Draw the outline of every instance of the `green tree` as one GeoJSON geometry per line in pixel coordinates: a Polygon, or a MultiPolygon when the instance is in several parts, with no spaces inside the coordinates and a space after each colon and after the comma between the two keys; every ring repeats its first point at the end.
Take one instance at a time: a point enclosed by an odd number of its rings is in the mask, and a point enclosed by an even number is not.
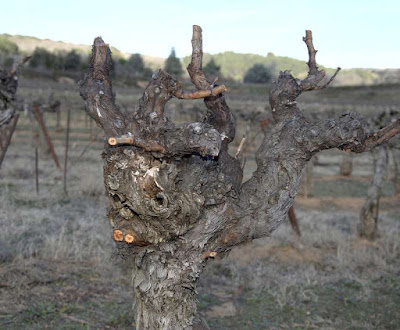
{"type": "Polygon", "coordinates": [[[176,57],[176,53],[174,48],[172,48],[169,56],[166,61],[164,66],[164,70],[168,72],[170,74],[176,77],[180,77],[183,73],[183,71],[181,63],[179,59],[179,58],[176,57]]]}
{"type": "Polygon", "coordinates": [[[50,57],[51,58],[50,69],[56,70],[60,70],[64,69],[65,65],[66,55],[65,57],[64,53],[58,52],[60,53],[49,53],[51,54],[50,57]]]}
{"type": "Polygon", "coordinates": [[[154,71],[147,67],[145,67],[142,74],[143,80],[150,80],[152,76],[153,72],[154,71]]]}
{"type": "Polygon", "coordinates": [[[136,53],[137,54],[132,54],[129,58],[126,64],[130,70],[131,71],[134,73],[139,74],[143,73],[145,67],[143,59],[141,55],[136,53]]]}
{"type": "Polygon", "coordinates": [[[68,71],[75,71],[79,69],[81,65],[81,58],[79,54],[74,50],[72,50],[66,54],[65,59],[64,65],[64,69],[68,71]]]}
{"type": "Polygon", "coordinates": [[[44,59],[44,64],[46,69],[52,70],[60,68],[60,58],[58,58],[58,56],[52,53],[47,51],[47,53],[44,59]]]}
{"type": "Polygon", "coordinates": [[[29,66],[33,68],[37,68],[41,66],[44,66],[45,60],[45,59],[49,54],[49,53],[46,49],[38,47],[36,47],[29,62],[29,66]]]}
{"type": "Polygon", "coordinates": [[[203,69],[203,71],[207,78],[208,77],[214,77],[222,75],[220,70],[222,68],[216,64],[213,57],[203,69]]]}
{"type": "Polygon", "coordinates": [[[139,54],[135,53],[137,54],[132,54],[128,60],[126,61],[124,60],[120,60],[120,64],[125,66],[128,72],[131,79],[138,80],[146,80],[150,79],[152,74],[152,70],[146,67],[144,63],[143,57],[139,54]]]}
{"type": "Polygon", "coordinates": [[[19,49],[18,50],[18,46],[7,38],[7,37],[3,35],[4,36],[0,36],[0,54],[6,55],[10,55],[17,54],[19,49]]]}
{"type": "Polygon", "coordinates": [[[261,84],[268,83],[272,80],[272,74],[270,68],[262,64],[254,64],[247,72],[244,77],[244,82],[247,83],[257,83],[261,84]]]}
{"type": "Polygon", "coordinates": [[[118,64],[122,65],[126,65],[127,61],[126,59],[121,57],[122,58],[118,58],[118,64]]]}
{"type": "Polygon", "coordinates": [[[29,66],[33,68],[43,68],[49,70],[56,70],[61,69],[63,68],[64,60],[64,56],[60,53],[58,54],[54,54],[50,52],[43,48],[37,47],[34,51],[31,59],[29,62],[29,66]]]}

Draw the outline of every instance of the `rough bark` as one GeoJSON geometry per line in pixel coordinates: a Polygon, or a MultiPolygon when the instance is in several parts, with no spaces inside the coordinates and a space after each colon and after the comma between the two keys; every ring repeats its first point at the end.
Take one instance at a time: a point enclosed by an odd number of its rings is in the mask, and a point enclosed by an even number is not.
{"type": "Polygon", "coordinates": [[[100,37],[95,39],[91,66],[79,85],[88,113],[104,131],[107,141],[104,152],[104,179],[110,202],[108,213],[119,253],[132,265],[137,329],[187,329],[204,327],[196,313],[196,282],[208,260],[217,255],[223,255],[233,247],[253,239],[270,235],[285,219],[299,189],[302,171],[307,161],[318,151],[331,148],[349,149],[354,152],[361,152],[386,141],[400,126],[399,122],[371,136],[365,123],[357,114],[348,112],[338,118],[313,123],[307,120],[296,104],[296,98],[304,91],[326,88],[319,85],[325,74],[316,67],[310,30],[304,39],[310,52],[309,75],[302,81],[294,79],[287,71],[281,73],[271,89],[270,104],[277,124],[265,137],[256,155],[257,169],[250,180],[242,185],[242,171],[239,161],[228,154],[228,147],[235,135],[235,121],[223,95],[223,90],[206,79],[202,71],[202,36],[200,27],[193,26],[192,59],[187,69],[197,92],[183,92],[180,83],[163,70],[156,70],[138,105],[131,115],[122,114],[116,106],[110,78],[110,50],[100,37]],[[173,97],[180,97],[188,94],[188,99],[202,95],[208,111],[203,122],[191,123],[176,126],[164,115],[164,104],[173,97]]]}
{"type": "Polygon", "coordinates": [[[24,57],[10,72],[0,69],[0,167],[4,158],[9,145],[18,120],[18,114],[16,114],[15,105],[15,98],[18,86],[19,71],[21,66],[28,61],[30,57],[24,57]]]}
{"type": "Polygon", "coordinates": [[[38,105],[34,104],[33,105],[33,111],[34,117],[37,122],[39,125],[41,132],[42,132],[47,145],[48,151],[52,156],[55,163],[58,169],[60,169],[60,165],[57,154],[56,153],[50,136],[47,129],[44,118],[43,117],[43,113],[40,109],[38,105]]]}
{"type": "Polygon", "coordinates": [[[387,174],[388,164],[388,150],[387,146],[383,146],[379,148],[377,158],[375,165],[373,180],[371,185],[368,191],[368,196],[365,203],[362,208],[360,212],[360,222],[358,226],[358,230],[359,236],[367,239],[371,240],[375,239],[378,235],[379,202],[381,194],[382,187],[385,180],[387,174]]]}
{"type": "Polygon", "coordinates": [[[10,72],[0,69],[0,102],[3,104],[0,104],[0,126],[5,125],[13,118],[15,111],[14,103],[17,90],[18,86],[19,73],[20,69],[30,58],[29,56],[23,58],[10,72]]]}

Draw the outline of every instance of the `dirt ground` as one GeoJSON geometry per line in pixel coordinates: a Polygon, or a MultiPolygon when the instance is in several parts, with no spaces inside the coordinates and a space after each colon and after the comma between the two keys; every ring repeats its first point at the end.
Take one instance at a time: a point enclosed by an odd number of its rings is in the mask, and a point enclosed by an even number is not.
{"type": "MultiPolygon", "coordinates": [[[[63,193],[62,171],[56,168],[44,144],[39,151],[39,194],[36,193],[31,124],[28,116],[22,115],[12,142],[0,171],[0,329],[134,329],[130,272],[114,253],[110,227],[106,218],[107,199],[103,188],[101,151],[104,143],[98,129],[91,126],[82,109],[83,104],[74,85],[57,85],[49,81],[22,81],[19,96],[29,101],[40,97],[45,100],[51,92],[62,102],[62,130],[55,131],[55,114],[46,113],[45,118],[58,156],[63,164],[65,134],[66,108],[72,108],[72,119],[68,173],[68,196],[63,193]]],[[[296,199],[296,210],[302,233],[301,243],[297,241],[288,223],[283,224],[270,238],[255,241],[232,251],[227,258],[211,260],[199,283],[199,309],[212,329],[400,329],[400,196],[395,194],[392,158],[389,176],[384,186],[379,225],[380,236],[374,243],[357,239],[358,214],[367,194],[373,168],[373,157],[369,154],[354,156],[354,171],[351,177],[338,176],[342,153],[334,150],[321,153],[314,169],[312,197],[296,199]]],[[[377,109],[400,108],[399,87],[382,88],[333,88],[326,92],[307,96],[300,105],[308,111],[322,115],[336,114],[349,108],[368,115],[377,109]]],[[[250,136],[252,142],[246,150],[246,177],[250,176],[255,167],[253,153],[262,137],[257,120],[264,114],[268,100],[264,87],[252,86],[233,86],[227,98],[238,120],[238,132],[232,153],[244,134],[250,136]]],[[[167,110],[174,121],[198,120],[205,111],[202,102],[179,101],[173,100],[167,110]]],[[[118,87],[117,100],[122,108],[128,110],[140,95],[139,90],[118,87]]]]}

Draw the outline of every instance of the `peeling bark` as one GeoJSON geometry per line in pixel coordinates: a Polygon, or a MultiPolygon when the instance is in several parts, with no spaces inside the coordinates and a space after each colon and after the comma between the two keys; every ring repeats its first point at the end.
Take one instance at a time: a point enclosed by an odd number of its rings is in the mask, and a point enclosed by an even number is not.
{"type": "Polygon", "coordinates": [[[358,230],[359,236],[367,239],[371,240],[375,239],[378,235],[379,202],[381,194],[381,190],[387,174],[388,162],[388,150],[387,146],[383,146],[379,148],[377,159],[375,165],[373,180],[371,185],[368,191],[368,195],[367,199],[360,212],[360,222],[358,226],[358,230]]]}
{"type": "Polygon", "coordinates": [[[80,92],[86,104],[86,111],[104,131],[107,141],[104,152],[104,179],[110,202],[108,216],[114,231],[113,236],[119,252],[132,265],[137,329],[179,329],[206,328],[196,313],[196,282],[206,264],[214,254],[223,255],[233,247],[256,238],[268,236],[284,221],[299,189],[302,171],[308,160],[319,151],[331,148],[349,149],[354,152],[362,152],[382,143],[399,132],[399,122],[372,135],[363,119],[355,113],[347,112],[337,119],[329,119],[314,123],[308,121],[296,104],[296,98],[303,92],[327,87],[319,85],[326,73],[317,69],[310,31],[306,34],[305,41],[310,52],[309,75],[302,81],[294,79],[288,71],[281,72],[271,88],[270,103],[277,124],[265,137],[256,155],[257,169],[250,180],[241,185],[243,174],[239,161],[229,155],[228,148],[235,135],[235,121],[222,93],[226,90],[207,80],[202,71],[202,32],[200,27],[193,26],[192,59],[188,67],[189,75],[197,91],[182,92],[180,83],[163,70],[156,70],[138,105],[130,115],[122,114],[116,106],[109,72],[111,56],[108,47],[100,37],[94,40],[92,62],[88,72],[79,84],[80,92]],[[204,121],[176,126],[164,115],[164,106],[172,97],[189,99],[202,96],[208,111],[204,121]]]}
{"type": "Polygon", "coordinates": [[[24,57],[10,72],[0,69],[0,168],[4,158],[16,126],[18,121],[19,116],[16,112],[15,105],[15,98],[18,86],[19,73],[20,69],[31,57],[24,57]]]}
{"type": "Polygon", "coordinates": [[[19,73],[20,69],[30,58],[30,56],[25,57],[9,72],[0,69],[0,102],[3,104],[0,104],[0,127],[9,123],[13,117],[15,112],[14,102],[18,86],[19,73]]]}

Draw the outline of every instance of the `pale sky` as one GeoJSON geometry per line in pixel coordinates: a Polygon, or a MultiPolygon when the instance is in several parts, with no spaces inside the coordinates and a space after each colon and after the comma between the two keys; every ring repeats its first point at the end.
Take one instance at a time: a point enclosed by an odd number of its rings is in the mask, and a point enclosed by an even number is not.
{"type": "Polygon", "coordinates": [[[94,38],[99,35],[112,46],[126,52],[165,57],[169,55],[171,47],[175,47],[178,56],[182,57],[190,54],[192,25],[197,24],[203,28],[203,50],[212,54],[228,51],[266,55],[269,51],[280,56],[285,56],[307,60],[307,51],[302,39],[306,29],[313,30],[315,48],[319,50],[317,57],[318,63],[329,67],[400,68],[400,0],[390,0],[371,1],[365,0],[341,0],[327,1],[323,0],[293,1],[278,0],[270,1],[233,0],[167,1],[152,0],[136,1],[86,1],[14,0],[1,3],[0,33],[18,34],[82,44],[91,44],[94,38]]]}

